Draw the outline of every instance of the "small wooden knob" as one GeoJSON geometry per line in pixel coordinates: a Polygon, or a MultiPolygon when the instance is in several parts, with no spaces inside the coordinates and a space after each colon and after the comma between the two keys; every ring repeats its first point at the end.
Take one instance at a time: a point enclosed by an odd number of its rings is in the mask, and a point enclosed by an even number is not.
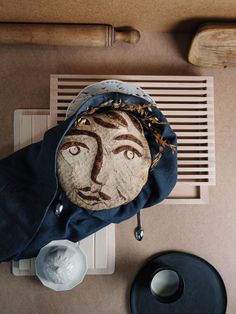
{"type": "Polygon", "coordinates": [[[114,39],[116,39],[113,41],[121,41],[126,42],[132,44],[136,44],[140,39],[140,32],[137,30],[133,29],[129,30],[125,30],[121,31],[122,30],[115,29],[114,39]]]}

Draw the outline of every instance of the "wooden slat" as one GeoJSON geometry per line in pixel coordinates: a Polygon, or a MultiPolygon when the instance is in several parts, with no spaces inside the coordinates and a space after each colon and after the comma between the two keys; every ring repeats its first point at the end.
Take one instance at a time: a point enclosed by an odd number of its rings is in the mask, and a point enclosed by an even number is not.
{"type": "Polygon", "coordinates": [[[186,153],[178,152],[178,157],[181,158],[187,158],[191,159],[189,158],[193,159],[196,158],[194,159],[201,158],[209,158],[209,156],[215,157],[214,156],[213,152],[211,155],[208,153],[207,152],[205,153],[193,152],[195,153],[186,153]]]}
{"type": "Polygon", "coordinates": [[[21,259],[23,260],[19,260],[19,268],[23,270],[29,269],[31,267],[30,263],[30,259],[21,259]]]}
{"type": "Polygon", "coordinates": [[[33,143],[42,140],[44,134],[46,129],[48,129],[48,123],[47,118],[44,117],[46,116],[38,115],[33,115],[32,118],[32,141],[33,143]]]}
{"type": "Polygon", "coordinates": [[[199,179],[208,179],[210,177],[209,174],[205,173],[207,174],[200,174],[190,173],[186,173],[184,174],[178,174],[178,178],[179,180],[184,179],[194,179],[192,180],[199,179]]]}
{"type": "MultiPolygon", "coordinates": [[[[203,124],[208,122],[208,118],[207,117],[202,118],[196,117],[192,118],[194,117],[184,117],[184,118],[182,117],[176,116],[172,118],[168,118],[168,122],[169,122],[171,126],[173,122],[173,124],[190,123],[199,123],[203,124]]],[[[191,126],[190,127],[191,129],[191,126]]]]}
{"type": "Polygon", "coordinates": [[[171,116],[177,116],[175,117],[182,116],[195,117],[195,116],[199,117],[203,116],[208,117],[214,113],[212,112],[207,111],[201,110],[203,111],[191,110],[192,111],[188,110],[169,110],[163,109],[162,112],[166,117],[171,116]]]}
{"type": "MultiPolygon", "coordinates": [[[[208,159],[206,160],[193,159],[189,160],[183,160],[179,159],[178,162],[178,167],[180,166],[184,167],[183,166],[195,165],[199,166],[197,165],[208,165],[209,163],[208,159]]],[[[208,169],[207,167],[206,169],[208,169]]]]}
{"type": "Polygon", "coordinates": [[[207,151],[210,149],[208,148],[210,147],[201,145],[195,146],[197,145],[193,146],[189,146],[191,145],[185,146],[180,146],[179,144],[178,149],[178,153],[184,152],[187,151],[207,151]]]}
{"type": "MultiPolygon", "coordinates": [[[[186,88],[190,89],[191,88],[205,88],[207,84],[199,82],[189,83],[183,83],[181,82],[177,83],[169,82],[168,85],[169,88],[177,88],[181,89],[186,88]]],[[[138,85],[142,88],[166,88],[167,83],[146,82],[142,81],[138,81],[134,83],[138,85]]],[[[84,81],[65,81],[62,83],[58,82],[58,86],[77,86],[81,88],[86,88],[84,87],[88,86],[88,82],[84,81]]],[[[97,80],[95,81],[90,81],[89,84],[94,84],[98,81],[97,80]]]]}
{"type": "Polygon", "coordinates": [[[194,167],[196,168],[192,167],[178,167],[178,172],[187,172],[191,173],[196,172],[207,172],[214,169],[215,168],[203,167],[194,167]]]}
{"type": "Polygon", "coordinates": [[[194,125],[186,125],[180,124],[180,125],[173,124],[171,125],[173,130],[175,131],[180,130],[187,130],[185,131],[189,130],[190,131],[195,130],[199,131],[197,130],[206,130],[207,132],[208,126],[209,125],[204,124],[206,125],[199,125],[201,124],[197,125],[198,124],[194,125]]]}
{"type": "MultiPolygon", "coordinates": [[[[201,189],[203,187],[208,187],[210,185],[214,185],[215,183],[215,181],[213,180],[201,179],[189,180],[191,179],[185,180],[180,180],[179,178],[178,185],[180,187],[184,189],[182,190],[184,190],[186,186],[191,186],[193,187],[200,186],[201,189]],[[199,184],[200,181],[200,185],[199,184]]],[[[189,204],[195,204],[193,201],[193,203],[189,202],[189,204]]],[[[186,202],[185,204],[187,204],[186,202]]]]}
{"type": "Polygon", "coordinates": [[[94,259],[94,235],[91,235],[86,238],[80,241],[80,245],[82,249],[86,252],[88,267],[88,268],[93,269],[95,268],[94,259]]]}
{"type": "MultiPolygon", "coordinates": [[[[178,138],[178,146],[180,146],[182,144],[212,144],[210,143],[214,144],[214,140],[209,138],[205,139],[201,138],[195,138],[197,139],[189,138],[191,139],[187,138],[178,138]]],[[[213,149],[215,148],[213,147],[212,147],[213,149]]],[[[209,145],[208,146],[209,148],[209,145]]]]}
{"type": "MultiPolygon", "coordinates": [[[[209,108],[210,110],[210,106],[209,104],[201,103],[183,103],[185,104],[171,102],[163,104],[159,102],[159,98],[157,97],[153,97],[154,101],[158,102],[157,103],[157,107],[161,110],[174,109],[180,110],[184,110],[188,109],[193,110],[205,109],[205,110],[209,108]]],[[[68,104],[67,105],[68,107],[68,104]]]]}
{"type": "Polygon", "coordinates": [[[32,142],[31,129],[32,125],[32,121],[31,116],[22,116],[20,119],[20,143],[19,148],[22,148],[26,146],[31,144],[32,142]]]}
{"type": "Polygon", "coordinates": [[[95,234],[95,268],[106,268],[107,266],[108,244],[107,246],[107,229],[105,228],[103,228],[95,234]]]}
{"type": "Polygon", "coordinates": [[[177,138],[182,137],[188,137],[193,138],[191,137],[198,138],[205,137],[207,136],[209,138],[214,138],[214,134],[213,130],[212,132],[208,130],[207,133],[203,131],[199,132],[199,130],[191,131],[192,130],[189,130],[185,131],[176,131],[177,138]]]}
{"type": "Polygon", "coordinates": [[[144,81],[157,81],[155,80],[164,81],[196,81],[204,82],[212,80],[212,77],[202,76],[167,76],[145,75],[140,76],[134,75],[95,75],[91,74],[87,75],[69,74],[61,74],[59,75],[53,74],[50,76],[54,79],[57,79],[58,81],[71,80],[79,80],[81,79],[94,80],[92,79],[99,80],[111,79],[131,81],[137,82],[137,79],[141,77],[143,82],[144,81]]]}

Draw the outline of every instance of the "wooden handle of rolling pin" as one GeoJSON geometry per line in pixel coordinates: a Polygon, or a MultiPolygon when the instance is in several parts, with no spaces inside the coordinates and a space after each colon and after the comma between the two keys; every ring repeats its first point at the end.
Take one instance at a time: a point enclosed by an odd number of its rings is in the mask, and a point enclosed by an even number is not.
{"type": "Polygon", "coordinates": [[[140,37],[140,33],[136,30],[120,31],[116,30],[110,25],[103,25],[71,24],[53,24],[19,23],[0,23],[0,44],[29,44],[52,45],[77,46],[111,47],[115,41],[121,41],[133,44],[137,43],[140,37]]]}

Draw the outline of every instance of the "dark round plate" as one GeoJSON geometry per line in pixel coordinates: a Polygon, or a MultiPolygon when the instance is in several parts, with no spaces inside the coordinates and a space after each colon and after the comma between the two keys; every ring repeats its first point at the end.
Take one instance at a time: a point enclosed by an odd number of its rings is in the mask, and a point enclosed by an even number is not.
{"type": "Polygon", "coordinates": [[[216,269],[205,260],[197,256],[181,252],[168,252],[156,256],[144,265],[137,275],[132,285],[130,297],[131,314],[207,314],[223,314],[226,312],[227,300],[226,290],[222,279],[216,269]],[[173,297],[162,299],[153,295],[150,288],[150,283],[153,276],[157,271],[164,269],[170,269],[175,271],[179,276],[181,280],[181,290],[173,297]]]}

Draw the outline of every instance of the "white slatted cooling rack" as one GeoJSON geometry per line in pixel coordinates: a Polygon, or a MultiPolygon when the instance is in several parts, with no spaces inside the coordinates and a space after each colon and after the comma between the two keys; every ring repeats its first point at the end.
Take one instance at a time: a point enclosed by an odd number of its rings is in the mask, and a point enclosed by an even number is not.
{"type": "Polygon", "coordinates": [[[214,125],[213,77],[200,76],[138,76],[116,75],[51,75],[50,98],[50,119],[52,126],[64,121],[67,109],[69,104],[78,93],[85,87],[91,84],[107,79],[116,79],[137,84],[155,100],[159,109],[164,113],[173,129],[176,133],[178,138],[178,176],[177,185],[167,200],[162,203],[167,204],[194,204],[207,203],[208,199],[208,185],[215,185],[215,150],[214,125]]]}
{"type": "MultiPolygon", "coordinates": [[[[87,274],[111,274],[114,272],[115,264],[115,229],[113,223],[107,227],[101,230],[81,241],[80,244],[86,255],[89,269],[87,274]]],[[[30,144],[41,140],[46,130],[50,127],[49,110],[16,110],[14,116],[14,151],[18,150],[23,147],[30,144]]],[[[30,259],[26,259],[15,262],[12,263],[12,271],[14,275],[20,276],[35,275],[35,258],[30,259]]]]}

